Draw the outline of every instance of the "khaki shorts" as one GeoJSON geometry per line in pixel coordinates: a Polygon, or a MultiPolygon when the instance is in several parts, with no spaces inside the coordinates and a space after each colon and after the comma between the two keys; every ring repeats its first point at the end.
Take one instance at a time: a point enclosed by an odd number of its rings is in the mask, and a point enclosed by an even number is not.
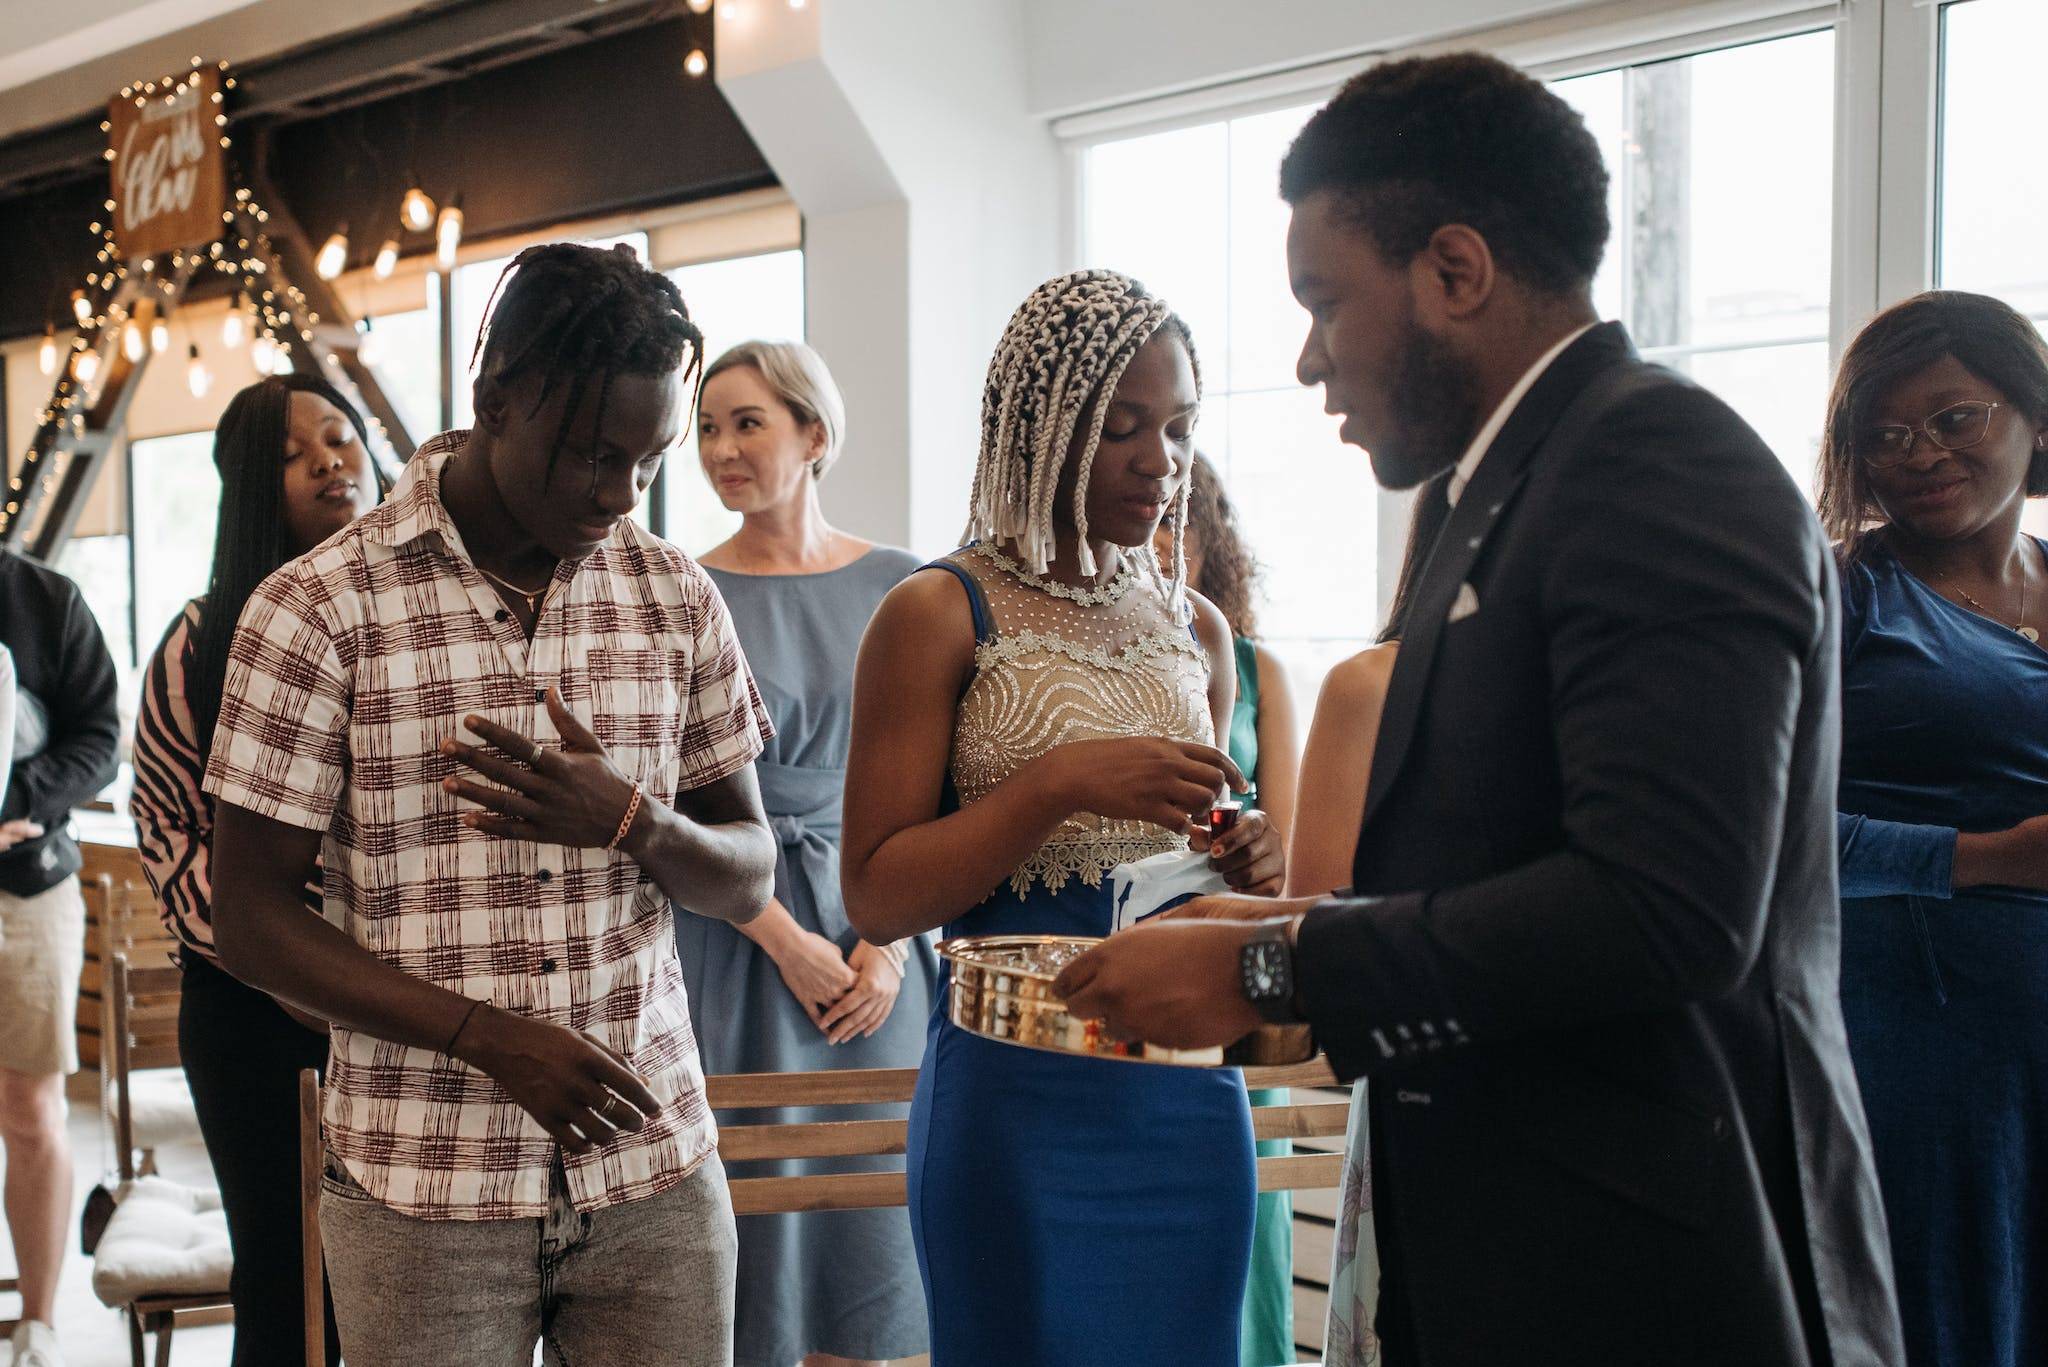
{"type": "Polygon", "coordinates": [[[86,912],[78,879],[70,878],[34,897],[21,898],[0,891],[0,1066],[31,1076],[67,1075],[77,1071],[76,1013],[84,950],[86,912]]]}

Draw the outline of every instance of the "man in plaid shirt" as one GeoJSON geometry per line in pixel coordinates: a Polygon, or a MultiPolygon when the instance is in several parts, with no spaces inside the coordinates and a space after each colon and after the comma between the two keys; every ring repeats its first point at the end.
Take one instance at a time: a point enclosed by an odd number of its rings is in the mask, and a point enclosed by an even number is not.
{"type": "Polygon", "coordinates": [[[627,518],[683,432],[703,343],[673,285],[630,253],[556,244],[520,253],[485,328],[472,429],[426,443],[385,505],[263,582],[239,623],[205,787],[217,799],[215,931],[223,966],[251,984],[334,1023],[323,1111],[328,1164],[320,1215],[343,1350],[352,1364],[527,1362],[538,1338],[553,1362],[729,1364],[735,1233],[672,938],[671,908],[744,923],[770,900],[774,850],[751,767],[770,728],[719,597],[695,563],[627,518]],[[300,899],[317,858],[323,863],[330,925],[300,899]]]}

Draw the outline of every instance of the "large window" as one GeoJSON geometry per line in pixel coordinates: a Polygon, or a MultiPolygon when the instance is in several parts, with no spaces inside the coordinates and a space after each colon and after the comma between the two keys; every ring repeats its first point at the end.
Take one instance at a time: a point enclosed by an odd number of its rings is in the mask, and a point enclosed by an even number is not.
{"type": "Polygon", "coordinates": [[[2044,228],[2048,228],[2048,184],[2016,153],[2031,145],[2039,111],[2039,55],[2048,48],[2048,5],[2036,0],[1969,0],[1943,9],[1936,279],[1941,287],[1992,294],[2039,320],[2048,319],[2048,256],[2042,249],[2044,228]]]}
{"type": "MultiPolygon", "coordinates": [[[[2043,225],[2048,222],[2048,183],[2015,165],[2014,150],[2027,144],[2036,119],[2036,56],[2048,42],[2048,5],[2038,0],[1961,0],[1942,9],[1936,281],[1940,287],[1986,293],[2007,301],[2048,331],[2048,257],[2041,249],[2043,225]]],[[[2025,524],[2035,535],[2048,536],[2048,500],[2035,500],[2028,505],[2025,524]]]]}
{"type": "MultiPolygon", "coordinates": [[[[1804,487],[1810,486],[1827,385],[1830,308],[1834,34],[1825,30],[1561,80],[1554,87],[1584,115],[1608,160],[1613,238],[1594,292],[1602,316],[1624,320],[1645,353],[1711,386],[1749,419],[1804,487]]],[[[1316,392],[1297,386],[1293,371],[1307,321],[1288,293],[1283,250],[1287,211],[1276,195],[1278,161],[1315,104],[1307,104],[1087,146],[1082,175],[1082,261],[1130,272],[1165,295],[1193,327],[1206,387],[1198,444],[1217,462],[1266,574],[1262,630],[1308,701],[1329,664],[1367,644],[1398,548],[1380,546],[1381,528],[1401,525],[1386,513],[1363,453],[1342,446],[1316,392]]]]}
{"type": "MultiPolygon", "coordinates": [[[[138,671],[185,602],[205,592],[209,579],[220,484],[212,463],[213,433],[204,431],[129,442],[124,460],[129,488],[111,493],[134,512],[132,530],[108,529],[66,541],[57,567],[77,581],[101,629],[123,684],[124,706],[138,671]]],[[[117,513],[119,527],[127,527],[129,518],[117,513]]]]}
{"type": "Polygon", "coordinates": [[[1811,489],[1828,384],[1832,254],[1834,34],[1823,31],[1560,81],[1553,88],[1580,111],[1602,146],[1610,174],[1611,243],[1594,291],[1601,316],[1623,320],[1643,354],[1691,376],[1734,406],[1768,442],[1803,488],[1811,489]]]}
{"type": "Polygon", "coordinates": [[[430,273],[425,280],[423,306],[401,312],[388,312],[365,320],[363,355],[415,443],[440,429],[441,371],[439,325],[440,288],[438,275],[430,273]]]}
{"type": "MultiPolygon", "coordinates": [[[[706,340],[707,364],[730,346],[749,340],[802,340],[805,334],[803,254],[797,249],[688,266],[669,272],[706,340]]],[[[701,553],[733,533],[740,519],[723,507],[701,476],[694,424],[679,449],[668,458],[660,488],[665,506],[664,534],[691,553],[701,553]]]]}
{"type": "Polygon", "coordinates": [[[1374,629],[1380,500],[1366,457],[1337,440],[1335,419],[1322,413],[1320,392],[1299,386],[1293,373],[1306,322],[1288,291],[1284,254],[1287,211],[1275,193],[1279,159],[1312,108],[1300,107],[1097,145],[1087,152],[1084,177],[1083,261],[1131,273],[1170,301],[1193,331],[1203,377],[1204,401],[1196,444],[1216,465],[1265,574],[1260,633],[1289,667],[1298,692],[1309,703],[1327,667],[1363,646],[1374,629]]]}
{"type": "Polygon", "coordinates": [[[212,460],[214,433],[204,431],[131,443],[130,470],[133,509],[133,560],[138,654],[146,659],[161,635],[188,600],[205,592],[209,584],[221,485],[212,460]]]}

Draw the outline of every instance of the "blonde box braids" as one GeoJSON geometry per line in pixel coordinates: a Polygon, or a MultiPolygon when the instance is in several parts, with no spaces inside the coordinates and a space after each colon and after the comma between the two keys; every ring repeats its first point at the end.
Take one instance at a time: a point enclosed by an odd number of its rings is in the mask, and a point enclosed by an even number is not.
{"type": "MultiPolygon", "coordinates": [[[[989,367],[984,390],[981,443],[964,541],[1014,542],[1020,559],[1035,573],[1044,573],[1055,553],[1054,496],[1077,430],[1087,424],[1078,459],[1073,511],[1081,574],[1098,573],[1087,535],[1086,497],[1108,403],[1132,357],[1163,328],[1169,328],[1186,346],[1199,397],[1201,376],[1190,331],[1169,306],[1134,279],[1110,270],[1082,270],[1050,279],[1031,293],[1010,319],[989,367]]],[[[1171,595],[1176,612],[1184,600],[1185,560],[1183,539],[1189,491],[1185,479],[1175,498],[1171,595]]]]}

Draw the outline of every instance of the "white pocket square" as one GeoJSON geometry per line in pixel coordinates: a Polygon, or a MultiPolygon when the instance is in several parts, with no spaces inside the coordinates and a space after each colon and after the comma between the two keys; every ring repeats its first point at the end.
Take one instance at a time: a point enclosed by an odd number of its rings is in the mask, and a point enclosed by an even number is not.
{"type": "Polygon", "coordinates": [[[1478,597],[1470,582],[1461,584],[1446,619],[1447,624],[1458,622],[1477,613],[1479,609],[1478,597]]]}

